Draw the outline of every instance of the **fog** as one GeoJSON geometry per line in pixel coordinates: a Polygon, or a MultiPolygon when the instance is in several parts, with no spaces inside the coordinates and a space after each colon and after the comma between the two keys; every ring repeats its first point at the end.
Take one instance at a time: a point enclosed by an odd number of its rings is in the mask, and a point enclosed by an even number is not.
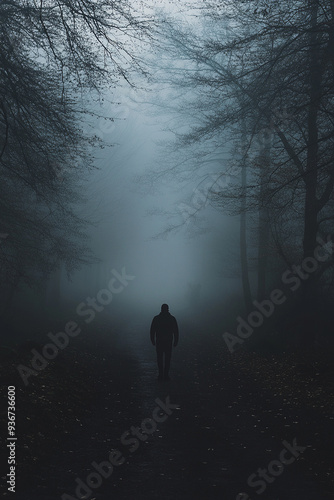
{"type": "Polygon", "coordinates": [[[84,207],[84,217],[95,225],[89,229],[90,245],[94,254],[99,261],[76,272],[68,282],[63,270],[60,287],[61,303],[75,303],[85,296],[95,296],[98,291],[106,287],[112,269],[124,269],[135,278],[113,307],[124,307],[136,314],[142,309],[147,314],[159,312],[162,303],[167,302],[174,311],[190,310],[193,315],[200,305],[221,304],[228,295],[237,291],[239,287],[238,278],[230,269],[237,259],[237,241],[238,221],[236,217],[228,217],[203,201],[200,211],[205,220],[196,224],[196,219],[182,212],[182,203],[197,208],[193,193],[199,181],[195,178],[180,183],[179,179],[171,177],[151,180],[150,171],[159,169],[158,160],[169,151],[167,143],[173,137],[171,132],[163,129],[169,111],[159,108],[160,118],[154,110],[154,104],[147,101],[151,94],[123,88],[123,92],[109,97],[121,104],[113,106],[106,103],[106,112],[113,110],[116,114],[116,120],[111,124],[99,119],[94,130],[103,140],[113,142],[114,146],[94,151],[96,169],[92,170],[85,180],[84,195],[87,200],[84,207]],[[172,224],[177,227],[169,233],[164,234],[173,213],[172,224]],[[145,96],[146,102],[141,102],[145,96]]]}
{"type": "MultiPolygon", "coordinates": [[[[90,112],[83,115],[80,126],[87,137],[97,137],[103,147],[92,146],[88,148],[92,161],[90,169],[77,174],[75,169],[69,172],[73,186],[81,199],[73,204],[74,212],[84,221],[85,245],[90,254],[90,263],[79,263],[76,270],[69,270],[61,259],[53,271],[42,277],[37,288],[24,286],[14,292],[16,305],[25,311],[23,322],[29,325],[27,335],[34,337],[34,323],[38,317],[47,323],[49,317],[56,321],[76,310],[77,305],[87,297],[93,297],[106,287],[113,269],[124,269],[135,278],[113,304],[114,312],[141,315],[147,319],[158,313],[162,303],[168,303],[172,312],[200,317],[204,310],[219,310],[230,297],[238,298],[241,292],[239,264],[239,218],[212,201],[211,191],[224,190],[233,180],[227,172],[231,156],[230,145],[213,148],[209,155],[200,147],[189,152],[176,147],[176,135],[191,129],[197,119],[191,114],[181,112],[182,103],[196,99],[194,90],[190,89],[186,93],[169,81],[171,68],[184,71],[192,67],[191,61],[176,58],[154,43],[137,38],[133,44],[130,37],[122,33],[121,41],[128,40],[136,57],[140,58],[149,76],[133,73],[129,82],[119,80],[108,89],[107,83],[100,91],[83,92],[78,104],[90,112]],[[178,167],[185,159],[188,166],[184,169],[178,167]]],[[[166,2],[152,2],[137,8],[147,17],[154,15],[157,21],[164,15],[198,28],[202,34],[206,29],[188,7],[166,2]]],[[[18,325],[13,329],[22,331],[18,325]]]]}

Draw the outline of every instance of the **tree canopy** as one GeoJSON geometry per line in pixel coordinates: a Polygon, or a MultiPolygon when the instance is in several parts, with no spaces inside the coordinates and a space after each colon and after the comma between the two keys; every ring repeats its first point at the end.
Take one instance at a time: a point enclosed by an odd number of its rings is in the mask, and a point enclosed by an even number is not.
{"type": "Polygon", "coordinates": [[[132,2],[101,0],[39,0],[4,0],[0,6],[0,139],[1,201],[0,232],[2,236],[0,246],[1,282],[6,294],[23,281],[31,285],[38,283],[41,275],[46,276],[62,261],[69,270],[89,257],[84,245],[85,221],[80,219],[74,205],[82,198],[80,181],[92,163],[89,153],[89,146],[98,143],[98,136],[84,134],[82,124],[92,109],[90,105],[93,94],[97,95],[103,89],[111,89],[121,81],[131,82],[133,72],[144,72],[141,62],[134,52],[134,45],[137,40],[148,36],[148,22],[138,15],[132,2]]]}

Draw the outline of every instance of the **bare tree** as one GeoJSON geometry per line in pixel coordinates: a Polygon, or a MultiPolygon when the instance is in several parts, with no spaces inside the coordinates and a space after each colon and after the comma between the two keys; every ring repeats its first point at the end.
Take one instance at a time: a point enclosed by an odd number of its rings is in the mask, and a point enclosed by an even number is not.
{"type": "MultiPolygon", "coordinates": [[[[327,1],[305,0],[274,3],[262,0],[258,2],[207,2],[199,4],[199,15],[208,17],[210,29],[205,30],[203,36],[184,27],[167,22],[163,24],[168,48],[176,59],[186,62],[180,81],[184,88],[192,89],[193,101],[185,103],[196,118],[193,126],[180,137],[179,143],[190,148],[199,143],[210,145],[228,137],[233,142],[247,139],[247,147],[243,148],[248,158],[248,182],[234,191],[229,198],[231,202],[247,196],[247,211],[259,210],[258,297],[265,296],[269,240],[269,227],[275,236],[276,250],[287,263],[313,257],[318,236],[324,234],[332,220],[334,172],[333,165],[333,24],[333,4],[327,1]],[[291,243],[286,244],[277,231],[294,233],[295,247],[291,250],[291,243]],[[257,141],[269,128],[271,136],[258,148],[257,141]],[[230,21],[232,36],[226,36],[226,20],[230,21]],[[243,122],[247,132],[241,132],[243,122]]],[[[311,273],[302,283],[302,299],[304,311],[316,310],[316,286],[324,270],[323,266],[319,272],[311,273]]],[[[220,205],[226,207],[229,197],[222,191],[220,205]]],[[[309,328],[308,340],[313,343],[315,329],[309,328]]],[[[332,258],[325,268],[333,265],[332,258]]]]}
{"type": "Polygon", "coordinates": [[[110,90],[121,81],[131,82],[133,72],[145,73],[140,60],[135,53],[135,43],[149,36],[149,23],[137,13],[133,2],[102,0],[39,0],[4,0],[0,6],[0,146],[1,198],[0,233],[5,236],[1,239],[0,250],[1,300],[3,309],[8,310],[8,302],[15,288],[23,282],[31,286],[37,285],[63,262],[68,272],[90,259],[85,233],[88,221],[78,216],[83,199],[82,189],[85,173],[94,166],[90,148],[100,144],[99,137],[83,132],[82,122],[95,113],[92,98],[103,99],[102,90],[110,90]]]}

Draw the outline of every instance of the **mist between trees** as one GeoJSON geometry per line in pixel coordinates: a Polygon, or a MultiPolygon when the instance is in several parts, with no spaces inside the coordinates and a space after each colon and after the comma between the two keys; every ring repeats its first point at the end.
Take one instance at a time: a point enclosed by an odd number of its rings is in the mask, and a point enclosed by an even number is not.
{"type": "MultiPolygon", "coordinates": [[[[165,9],[163,2],[131,2],[87,1],[82,11],[73,0],[62,4],[51,1],[37,6],[32,0],[1,3],[1,127],[0,160],[2,179],[0,228],[1,320],[7,326],[22,298],[31,294],[44,310],[48,289],[57,287],[61,275],[69,276],[95,265],[103,252],[93,240],[94,225],[98,225],[103,201],[95,205],[94,174],[100,153],[104,162],[114,146],[122,142],[125,151],[134,114],[158,117],[157,142],[149,161],[142,158],[132,167],[138,186],[151,191],[169,186],[164,205],[158,194],[147,211],[159,217],[147,225],[149,235],[172,236],[177,231],[203,234],[212,226],[218,241],[207,253],[213,256],[222,276],[232,266],[247,312],[252,310],[254,300],[263,301],[277,278],[287,266],[313,256],[318,238],[333,232],[333,65],[333,13],[331,3],[326,1],[245,2],[241,1],[172,2],[165,9]],[[221,247],[229,253],[232,265],[214,256],[221,247]],[[117,124],[127,122],[122,133],[117,124]]],[[[301,303],[293,314],[298,320],[306,310],[314,326],[320,314],[331,317],[329,304],[333,293],[333,262],[332,258],[302,283],[301,303]]],[[[116,201],[104,215],[110,222],[110,233],[120,240],[123,233],[118,225],[125,227],[131,219],[118,223],[116,201]]],[[[128,169],[129,159],[107,163],[111,182],[118,186],[118,172],[128,169]]],[[[122,188],[124,203],[147,207],[138,194],[125,196],[122,188]]],[[[134,245],[126,239],[114,246],[116,254],[134,245]]],[[[316,326],[307,336],[309,347],[314,344],[317,335],[316,326]]],[[[213,269],[208,264],[202,275],[212,277],[213,269]]],[[[108,247],[102,256],[103,265],[107,261],[108,247]]],[[[154,290],[150,290],[149,301],[154,299],[154,290]]],[[[181,278],[186,282],[191,272],[181,278]]],[[[139,237],[142,254],[144,246],[139,237]]]]}
{"type": "MultiPolygon", "coordinates": [[[[224,216],[239,216],[239,252],[235,251],[246,312],[253,311],[253,299],[264,300],[283,271],[293,263],[313,257],[318,238],[333,232],[333,127],[330,119],[333,93],[333,51],[332,40],[333,12],[329,2],[282,2],[275,4],[264,1],[253,3],[238,2],[205,2],[205,6],[194,5],[193,12],[201,16],[194,23],[166,17],[159,31],[161,51],[154,67],[165,86],[171,89],[164,102],[170,130],[173,126],[176,138],[170,147],[166,174],[195,183],[214,165],[217,176],[233,171],[234,182],[217,189],[208,189],[207,200],[224,216]]],[[[300,303],[291,307],[291,322],[308,323],[307,333],[295,332],[301,346],[313,346],[318,333],[317,318],[331,318],[329,302],[333,292],[333,257],[301,283],[300,303]]],[[[183,222],[188,228],[207,203],[196,202],[183,204],[183,222]]],[[[166,227],[166,235],[178,228],[182,223],[172,221],[166,227]]]]}
{"type": "MultiPolygon", "coordinates": [[[[235,351],[235,345],[243,344],[245,339],[249,338],[253,333],[255,329],[262,326],[266,319],[272,316],[275,312],[276,307],[282,305],[287,299],[287,295],[280,289],[273,289],[268,298],[259,302],[255,300],[253,303],[256,309],[250,312],[246,320],[239,316],[237,319],[238,324],[237,331],[237,336],[225,331],[223,338],[231,354],[235,351]]],[[[329,239],[327,242],[319,241],[320,245],[315,249],[314,256],[305,258],[300,265],[294,265],[282,274],[281,280],[284,285],[290,285],[289,290],[295,292],[300,289],[302,283],[310,278],[311,274],[318,270],[319,266],[331,259],[333,254],[333,242],[329,239]]]]}
{"type": "MultiPolygon", "coordinates": [[[[49,361],[54,360],[57,356],[59,351],[64,349],[70,344],[70,339],[78,336],[83,331],[75,321],[69,320],[64,326],[62,331],[55,333],[50,332],[46,335],[53,342],[45,344],[39,353],[36,348],[31,349],[32,358],[30,362],[31,368],[21,364],[16,367],[25,386],[30,382],[28,380],[31,375],[37,375],[49,365],[49,361]]],[[[95,297],[87,297],[85,301],[78,304],[76,308],[76,314],[81,317],[89,316],[85,320],[86,324],[91,323],[96,316],[96,313],[100,313],[113,301],[113,295],[117,295],[123,291],[128,285],[136,276],[126,274],[125,266],[120,273],[114,269],[110,272],[113,276],[109,281],[106,288],[99,290],[95,297]]]]}

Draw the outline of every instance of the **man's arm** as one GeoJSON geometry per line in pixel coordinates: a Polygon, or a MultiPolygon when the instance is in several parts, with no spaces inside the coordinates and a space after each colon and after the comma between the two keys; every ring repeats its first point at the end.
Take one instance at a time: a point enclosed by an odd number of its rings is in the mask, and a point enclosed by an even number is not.
{"type": "Polygon", "coordinates": [[[174,326],[174,347],[176,347],[178,343],[179,338],[179,334],[178,325],[176,319],[174,318],[175,323],[174,326]]]}
{"type": "Polygon", "coordinates": [[[154,317],[151,324],[150,333],[150,338],[153,345],[155,345],[155,319],[154,317]]]}

